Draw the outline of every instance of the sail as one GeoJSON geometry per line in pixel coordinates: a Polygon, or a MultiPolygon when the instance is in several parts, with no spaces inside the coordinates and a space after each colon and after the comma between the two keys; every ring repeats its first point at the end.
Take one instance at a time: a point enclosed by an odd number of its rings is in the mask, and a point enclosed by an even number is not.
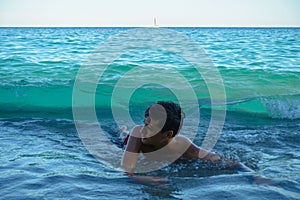
{"type": "Polygon", "coordinates": [[[153,26],[155,27],[159,27],[158,26],[156,19],[157,18],[154,18],[154,22],[153,26]]]}

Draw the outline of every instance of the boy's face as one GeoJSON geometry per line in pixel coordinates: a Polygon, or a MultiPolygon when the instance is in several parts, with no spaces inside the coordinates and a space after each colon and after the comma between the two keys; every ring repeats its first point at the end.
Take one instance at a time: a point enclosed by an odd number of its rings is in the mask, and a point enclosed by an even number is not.
{"type": "Polygon", "coordinates": [[[142,136],[141,140],[143,144],[148,145],[159,146],[164,145],[168,140],[168,136],[167,138],[166,134],[162,133],[161,130],[163,126],[157,121],[153,120],[152,121],[150,117],[146,117],[144,121],[144,125],[141,131],[142,136]]]}

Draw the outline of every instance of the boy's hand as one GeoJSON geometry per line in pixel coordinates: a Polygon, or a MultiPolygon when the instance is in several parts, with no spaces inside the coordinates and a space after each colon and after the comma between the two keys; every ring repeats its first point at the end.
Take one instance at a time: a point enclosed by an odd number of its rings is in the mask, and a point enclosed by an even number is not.
{"type": "Polygon", "coordinates": [[[199,153],[199,158],[204,161],[213,162],[219,161],[221,160],[221,156],[220,155],[215,153],[209,152],[202,150],[200,150],[199,153]]]}
{"type": "Polygon", "coordinates": [[[139,183],[147,185],[157,186],[162,185],[167,185],[171,184],[171,181],[167,178],[151,176],[147,176],[131,174],[132,175],[129,175],[132,179],[138,183],[139,183]]]}
{"type": "Polygon", "coordinates": [[[220,155],[212,153],[211,154],[213,155],[208,156],[210,157],[206,159],[207,158],[203,158],[205,159],[208,161],[213,162],[218,161],[222,160],[221,159],[220,155]]]}

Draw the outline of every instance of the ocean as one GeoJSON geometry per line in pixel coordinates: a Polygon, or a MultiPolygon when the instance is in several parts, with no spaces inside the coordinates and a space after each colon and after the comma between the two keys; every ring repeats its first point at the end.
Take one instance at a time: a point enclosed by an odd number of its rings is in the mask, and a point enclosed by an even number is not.
{"type": "Polygon", "coordinates": [[[215,199],[300,199],[300,28],[105,28],[0,28],[0,199],[215,199]],[[119,136],[119,127],[124,124],[130,129],[137,124],[142,124],[144,111],[147,107],[159,100],[174,101],[180,103],[189,117],[185,121],[183,132],[191,132],[195,144],[202,145],[211,123],[216,118],[222,121],[219,135],[210,147],[213,151],[233,160],[241,162],[257,172],[256,174],[268,180],[273,184],[255,183],[251,174],[225,170],[195,160],[189,161],[179,161],[158,170],[143,173],[143,175],[167,178],[170,184],[141,184],[133,180],[104,158],[120,158],[123,150],[119,136]],[[96,122],[100,124],[100,133],[92,132],[96,142],[99,134],[101,148],[97,152],[100,158],[90,149],[82,135],[79,122],[83,120],[93,122],[88,127],[94,127],[96,122]],[[204,67],[197,68],[197,63],[204,67]]]}

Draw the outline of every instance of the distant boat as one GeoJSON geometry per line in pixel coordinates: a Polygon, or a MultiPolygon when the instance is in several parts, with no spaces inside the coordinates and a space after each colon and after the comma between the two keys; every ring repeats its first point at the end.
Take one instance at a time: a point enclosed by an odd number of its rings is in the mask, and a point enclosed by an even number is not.
{"type": "Polygon", "coordinates": [[[154,27],[158,27],[156,28],[160,27],[158,26],[156,18],[154,18],[153,28],[154,27]]]}

